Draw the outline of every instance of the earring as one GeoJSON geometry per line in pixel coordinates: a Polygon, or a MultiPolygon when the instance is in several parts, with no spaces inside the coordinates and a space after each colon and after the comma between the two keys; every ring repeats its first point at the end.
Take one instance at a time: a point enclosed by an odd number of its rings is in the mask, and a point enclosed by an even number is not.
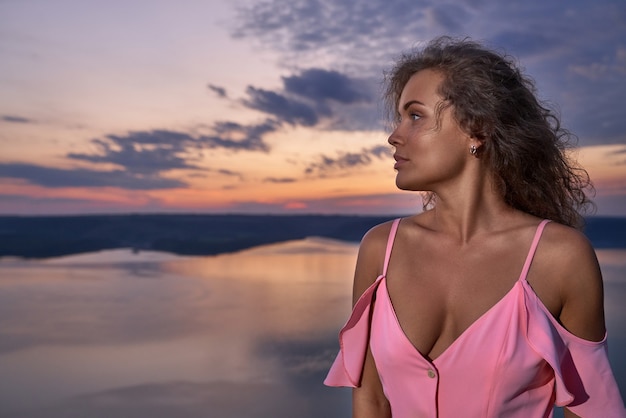
{"type": "Polygon", "coordinates": [[[470,154],[474,156],[476,156],[478,151],[478,149],[475,145],[471,145],[470,148],[470,154]]]}

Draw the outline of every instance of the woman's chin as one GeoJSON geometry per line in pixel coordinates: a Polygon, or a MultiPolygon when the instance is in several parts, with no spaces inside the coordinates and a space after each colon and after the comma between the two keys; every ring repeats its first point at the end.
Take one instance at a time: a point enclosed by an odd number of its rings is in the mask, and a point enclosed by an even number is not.
{"type": "Polygon", "coordinates": [[[396,179],[395,183],[397,188],[401,190],[408,191],[423,191],[423,188],[419,187],[417,184],[405,181],[396,177],[396,179]]]}

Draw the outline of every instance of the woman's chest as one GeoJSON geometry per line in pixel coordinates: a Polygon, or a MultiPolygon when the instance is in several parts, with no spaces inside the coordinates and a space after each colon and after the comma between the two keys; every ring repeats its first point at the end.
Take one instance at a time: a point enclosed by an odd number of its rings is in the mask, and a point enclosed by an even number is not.
{"type": "Polygon", "coordinates": [[[519,269],[506,268],[496,269],[485,269],[481,272],[477,265],[466,270],[445,266],[436,271],[425,268],[415,268],[409,271],[390,270],[385,282],[386,297],[402,332],[415,348],[427,358],[435,359],[484,316],[488,314],[509,295],[520,279],[519,269]]]}

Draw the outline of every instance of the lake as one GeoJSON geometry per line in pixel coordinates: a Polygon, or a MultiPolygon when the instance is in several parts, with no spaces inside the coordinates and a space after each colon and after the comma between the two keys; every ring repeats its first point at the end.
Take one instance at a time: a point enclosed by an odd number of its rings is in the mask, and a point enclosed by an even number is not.
{"type": "MultiPolygon", "coordinates": [[[[125,417],[213,417],[217,418],[350,417],[350,389],[325,388],[321,383],[338,349],[337,334],[349,314],[352,276],[358,245],[329,239],[312,238],[268,245],[230,254],[192,257],[122,249],[43,260],[0,259],[0,416],[20,418],[125,417]]],[[[605,281],[606,309],[611,361],[624,396],[626,388],[626,338],[626,250],[598,250],[605,281]]]]}

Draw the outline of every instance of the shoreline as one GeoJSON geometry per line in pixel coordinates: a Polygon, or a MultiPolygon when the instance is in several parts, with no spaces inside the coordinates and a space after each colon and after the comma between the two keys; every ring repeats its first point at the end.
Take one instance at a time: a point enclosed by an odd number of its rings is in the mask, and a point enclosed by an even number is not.
{"type": "MultiPolygon", "coordinates": [[[[375,225],[392,219],[398,216],[302,215],[163,215],[101,215],[33,217],[5,216],[0,217],[0,259],[7,257],[17,257],[21,259],[46,259],[126,248],[136,252],[155,251],[184,256],[205,256],[232,253],[259,246],[301,239],[314,236],[352,243],[358,243],[366,232],[375,225]]],[[[626,218],[588,217],[585,232],[595,249],[626,249],[626,218]]]]}

